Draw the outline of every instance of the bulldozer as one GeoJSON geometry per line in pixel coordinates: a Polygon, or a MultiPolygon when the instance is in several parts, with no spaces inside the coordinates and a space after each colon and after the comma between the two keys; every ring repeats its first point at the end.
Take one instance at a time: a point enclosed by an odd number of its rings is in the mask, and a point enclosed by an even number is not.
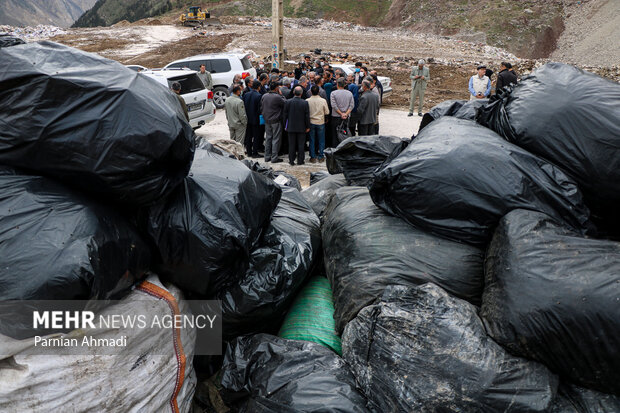
{"type": "Polygon", "coordinates": [[[215,18],[211,18],[209,11],[202,11],[202,8],[198,6],[189,7],[188,12],[181,14],[179,19],[184,26],[192,26],[217,25],[221,24],[220,20],[215,18]]]}

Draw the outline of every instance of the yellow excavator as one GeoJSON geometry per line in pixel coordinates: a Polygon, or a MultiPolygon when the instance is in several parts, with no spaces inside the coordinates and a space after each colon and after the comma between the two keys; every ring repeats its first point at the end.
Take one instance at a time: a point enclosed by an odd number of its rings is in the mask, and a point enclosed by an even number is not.
{"type": "Polygon", "coordinates": [[[220,20],[215,18],[211,18],[209,11],[202,11],[202,8],[198,6],[189,7],[188,12],[181,15],[179,19],[184,26],[196,26],[213,25],[217,25],[221,24],[220,20]]]}

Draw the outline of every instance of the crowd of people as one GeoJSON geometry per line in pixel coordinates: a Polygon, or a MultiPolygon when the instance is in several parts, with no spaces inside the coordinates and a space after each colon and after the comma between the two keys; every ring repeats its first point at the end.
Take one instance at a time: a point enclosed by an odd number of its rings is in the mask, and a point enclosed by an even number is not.
{"type": "Polygon", "coordinates": [[[261,64],[257,72],[257,78],[235,76],[229,90],[230,96],[225,103],[226,114],[231,138],[244,145],[247,156],[257,158],[264,142],[264,161],[275,163],[284,161],[279,156],[281,149],[288,146],[288,161],[290,165],[303,165],[305,161],[305,146],[308,142],[311,163],[324,162],[324,148],[337,146],[342,139],[349,136],[378,134],[379,130],[379,113],[383,91],[383,86],[377,77],[376,71],[371,71],[360,62],[355,63],[353,72],[347,75],[342,68],[334,67],[323,57],[312,62],[309,55],[292,71],[272,69],[268,73],[261,64]]]}
{"type": "MultiPolygon", "coordinates": [[[[325,162],[324,148],[335,147],[346,137],[358,135],[371,135],[379,133],[379,114],[384,87],[379,80],[376,71],[371,71],[360,62],[355,63],[353,72],[348,74],[340,67],[333,68],[324,57],[311,61],[310,55],[306,55],[293,71],[273,69],[267,71],[263,62],[258,65],[257,78],[236,75],[229,89],[230,96],[226,101],[225,106],[230,138],[242,144],[248,157],[257,158],[264,146],[264,161],[273,163],[284,162],[280,157],[281,150],[288,148],[288,161],[290,165],[303,165],[305,161],[305,149],[308,144],[311,163],[325,162]]],[[[518,81],[510,63],[502,61],[496,81],[491,80],[493,72],[484,65],[479,65],[476,73],[470,78],[468,86],[471,100],[489,98],[495,84],[495,91],[518,81]]],[[[418,103],[418,115],[422,116],[425,90],[430,79],[430,70],[421,58],[411,71],[411,96],[408,116],[413,116],[416,103],[418,103]]],[[[212,84],[211,76],[202,67],[199,75],[205,84],[212,84]]]]}

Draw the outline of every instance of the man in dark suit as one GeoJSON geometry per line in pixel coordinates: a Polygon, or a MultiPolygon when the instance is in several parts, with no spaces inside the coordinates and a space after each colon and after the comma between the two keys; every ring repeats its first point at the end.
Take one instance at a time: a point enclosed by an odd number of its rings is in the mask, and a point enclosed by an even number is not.
{"type": "Polygon", "coordinates": [[[259,119],[260,113],[260,108],[261,96],[259,92],[261,85],[260,81],[254,80],[251,85],[251,90],[243,95],[243,100],[248,121],[245,139],[246,154],[249,157],[255,158],[259,156],[258,151],[261,144],[260,121],[259,119]]]}
{"type": "Polygon", "coordinates": [[[286,102],[284,109],[284,115],[285,129],[288,133],[289,159],[289,164],[292,166],[296,164],[294,162],[297,155],[297,165],[304,165],[304,150],[306,135],[310,129],[310,121],[309,106],[307,102],[301,98],[303,91],[302,87],[298,86],[293,89],[294,97],[286,102]]]}

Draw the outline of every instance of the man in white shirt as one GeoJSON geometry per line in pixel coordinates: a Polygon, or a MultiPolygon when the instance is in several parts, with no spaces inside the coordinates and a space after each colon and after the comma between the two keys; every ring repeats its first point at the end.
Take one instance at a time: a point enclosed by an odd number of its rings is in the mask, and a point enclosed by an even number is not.
{"type": "Polygon", "coordinates": [[[491,90],[491,82],[489,78],[485,75],[486,71],[486,65],[479,65],[477,68],[478,73],[470,78],[468,87],[470,94],[470,101],[473,100],[487,98],[489,97],[491,90]]]}

